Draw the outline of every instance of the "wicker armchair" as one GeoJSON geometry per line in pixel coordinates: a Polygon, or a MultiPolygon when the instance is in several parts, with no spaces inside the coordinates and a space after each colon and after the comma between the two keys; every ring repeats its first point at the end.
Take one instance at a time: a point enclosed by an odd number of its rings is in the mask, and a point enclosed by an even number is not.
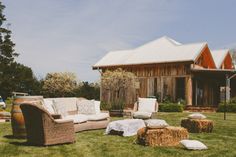
{"type": "Polygon", "coordinates": [[[20,108],[21,108],[24,117],[27,135],[27,142],[32,145],[50,145],[66,143],[74,143],[75,141],[75,137],[74,126],[73,121],[69,120],[63,120],[59,119],[55,120],[49,113],[40,106],[26,103],[25,104],[21,104],[20,108]]]}

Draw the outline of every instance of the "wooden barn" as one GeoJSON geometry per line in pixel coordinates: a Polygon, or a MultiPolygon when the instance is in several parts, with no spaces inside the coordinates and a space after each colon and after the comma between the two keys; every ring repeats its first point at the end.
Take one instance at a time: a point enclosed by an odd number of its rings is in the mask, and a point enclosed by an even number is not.
{"type": "MultiPolygon", "coordinates": [[[[228,50],[221,50],[211,51],[206,42],[200,43],[183,44],[165,36],[134,49],[127,50],[113,51],[108,53],[92,67],[95,70],[99,70],[101,74],[107,70],[112,70],[120,68],[133,73],[138,77],[139,84],[135,93],[126,93],[126,103],[130,104],[134,103],[136,97],[148,97],[153,96],[158,97],[159,101],[163,101],[167,99],[174,101],[185,100],[187,105],[196,106],[205,106],[216,107],[220,101],[220,90],[222,86],[225,86],[226,82],[226,78],[231,76],[236,72],[230,55],[228,50]]],[[[108,91],[103,90],[101,85],[101,100],[105,100],[108,91]]],[[[235,93],[235,86],[231,87],[231,93],[235,93]]]]}

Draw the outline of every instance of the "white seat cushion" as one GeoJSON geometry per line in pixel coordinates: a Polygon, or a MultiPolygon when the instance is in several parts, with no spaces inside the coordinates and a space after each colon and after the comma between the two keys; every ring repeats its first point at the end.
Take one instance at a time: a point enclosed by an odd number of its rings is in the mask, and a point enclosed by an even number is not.
{"type": "Polygon", "coordinates": [[[51,114],[55,114],[55,111],[53,107],[53,100],[44,99],[43,101],[43,105],[44,109],[45,109],[51,114]]]}
{"type": "Polygon", "coordinates": [[[202,142],[195,140],[181,140],[180,142],[186,149],[195,150],[201,150],[208,149],[206,145],[205,146],[202,142]]]}
{"type": "Polygon", "coordinates": [[[82,123],[87,121],[88,119],[89,118],[85,115],[79,114],[75,114],[77,115],[68,115],[63,118],[65,120],[73,120],[74,123],[82,123]]]}
{"type": "Polygon", "coordinates": [[[155,98],[139,98],[138,101],[138,111],[147,112],[155,112],[156,100],[155,98]]]}
{"type": "Polygon", "coordinates": [[[188,117],[188,118],[193,119],[205,119],[206,117],[206,116],[200,113],[193,113],[194,114],[190,114],[188,117]]]}
{"type": "Polygon", "coordinates": [[[164,128],[168,126],[169,126],[167,122],[165,120],[157,119],[148,119],[150,120],[145,120],[145,123],[148,128],[164,128]]]}
{"type": "Polygon", "coordinates": [[[109,118],[109,114],[107,113],[97,113],[99,114],[87,115],[86,115],[88,119],[88,120],[93,121],[103,120],[109,118]]]}
{"type": "Polygon", "coordinates": [[[138,111],[133,113],[133,118],[142,119],[146,119],[151,118],[152,112],[144,112],[138,111]]]}

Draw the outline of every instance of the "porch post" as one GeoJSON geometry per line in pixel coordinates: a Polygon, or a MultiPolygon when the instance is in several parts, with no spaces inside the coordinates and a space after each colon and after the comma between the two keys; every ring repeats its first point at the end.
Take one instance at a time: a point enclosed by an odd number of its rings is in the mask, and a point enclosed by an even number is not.
{"type": "Polygon", "coordinates": [[[191,76],[187,76],[185,79],[185,97],[186,103],[188,106],[192,106],[192,80],[191,76]]]}

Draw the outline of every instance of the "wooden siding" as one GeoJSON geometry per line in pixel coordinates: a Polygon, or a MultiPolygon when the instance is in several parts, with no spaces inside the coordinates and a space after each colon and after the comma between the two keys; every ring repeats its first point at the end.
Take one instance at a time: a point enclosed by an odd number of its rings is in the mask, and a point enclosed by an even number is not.
{"type": "MultiPolygon", "coordinates": [[[[124,95],[126,100],[126,104],[132,104],[136,101],[137,97],[142,97],[157,96],[159,99],[161,101],[168,98],[175,102],[176,98],[176,78],[179,77],[185,77],[190,76],[191,71],[190,70],[190,64],[187,64],[184,63],[180,64],[165,64],[147,65],[133,66],[129,66],[122,68],[125,70],[133,73],[138,77],[139,83],[139,88],[136,90],[129,89],[132,91],[126,91],[124,95]]],[[[103,91],[102,89],[102,98],[101,99],[109,102],[109,96],[112,94],[108,92],[110,91],[103,91]]],[[[110,67],[102,70],[105,72],[105,70],[113,70],[117,68],[118,67],[110,67]]]]}

